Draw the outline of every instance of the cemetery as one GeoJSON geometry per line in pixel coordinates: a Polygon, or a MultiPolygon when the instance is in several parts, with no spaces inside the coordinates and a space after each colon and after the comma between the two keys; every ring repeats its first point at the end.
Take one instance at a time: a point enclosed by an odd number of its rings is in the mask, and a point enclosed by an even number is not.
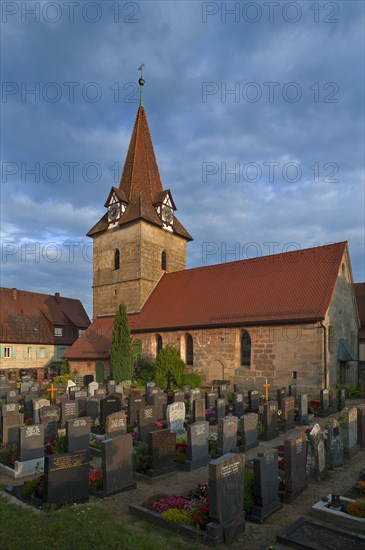
{"type": "MultiPolygon", "coordinates": [[[[340,540],[351,540],[354,548],[365,542],[365,474],[363,470],[365,447],[365,406],[360,399],[347,399],[341,388],[332,395],[322,391],[318,398],[301,394],[299,387],[273,389],[267,381],[264,388],[250,389],[219,381],[207,387],[177,386],[168,372],[166,383],[147,382],[143,385],[137,381],[115,384],[112,379],[99,384],[91,380],[55,380],[52,384],[30,383],[26,385],[0,379],[1,417],[0,476],[5,491],[12,499],[38,510],[48,510],[52,507],[83,506],[102,502],[105,509],[120,507],[141,526],[146,523],[207,545],[235,545],[247,539],[246,548],[260,548],[249,540],[274,543],[276,535],[281,546],[307,536],[308,527],[322,530],[331,541],[334,529],[341,529],[340,540]],[[339,492],[338,471],[346,481],[339,492]],[[332,408],[324,415],[331,401],[336,403],[336,411],[332,408]]],[[[307,541],[305,548],[318,548],[307,541]]]]}

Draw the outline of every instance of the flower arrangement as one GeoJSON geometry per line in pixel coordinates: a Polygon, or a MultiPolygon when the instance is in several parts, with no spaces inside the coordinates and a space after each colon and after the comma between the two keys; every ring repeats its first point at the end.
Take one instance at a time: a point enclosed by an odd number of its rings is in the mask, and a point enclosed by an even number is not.
{"type": "Polygon", "coordinates": [[[156,424],[157,428],[160,429],[165,429],[166,427],[166,422],[162,421],[157,421],[156,424]]]}
{"type": "Polygon", "coordinates": [[[217,445],[218,439],[218,434],[213,432],[214,433],[209,434],[208,440],[209,450],[209,454],[212,456],[216,456],[218,453],[218,443],[217,445]]]}
{"type": "Polygon", "coordinates": [[[187,442],[185,441],[178,442],[177,440],[176,444],[175,459],[175,461],[181,464],[185,463],[186,462],[187,454],[187,442]]]}
{"type": "Polygon", "coordinates": [[[352,488],[352,492],[356,495],[365,495],[365,481],[357,481],[353,487],[352,488]]]}
{"type": "Polygon", "coordinates": [[[18,460],[18,447],[15,443],[11,445],[5,444],[0,446],[0,462],[5,465],[9,467],[13,468],[14,466],[15,461],[18,460]]]}
{"type": "Polygon", "coordinates": [[[196,489],[192,491],[192,496],[195,498],[206,498],[208,495],[209,486],[208,483],[204,483],[206,482],[198,484],[198,485],[196,489]]]}
{"type": "Polygon", "coordinates": [[[53,437],[45,446],[45,453],[48,454],[61,454],[67,452],[67,445],[66,438],[65,436],[62,436],[58,437],[53,437]]]}
{"type": "Polygon", "coordinates": [[[308,412],[316,415],[319,411],[320,405],[320,400],[316,399],[312,400],[311,399],[308,403],[308,412]]]}
{"type": "Polygon", "coordinates": [[[360,499],[355,502],[348,504],[346,508],[346,512],[351,515],[362,518],[365,518],[365,500],[361,499],[360,499]]]}
{"type": "Polygon", "coordinates": [[[172,522],[196,526],[203,528],[210,522],[209,511],[209,506],[207,493],[208,491],[208,484],[202,482],[192,493],[195,498],[188,498],[175,495],[165,496],[153,502],[152,509],[156,512],[160,514],[162,518],[172,522]]]}
{"type": "Polygon", "coordinates": [[[101,449],[101,442],[102,440],[98,438],[93,434],[90,434],[90,437],[89,446],[94,448],[97,449],[101,449]]]}
{"type": "Polygon", "coordinates": [[[167,496],[153,503],[153,510],[160,514],[171,508],[176,509],[189,509],[190,500],[184,497],[173,495],[167,496]]]}
{"type": "Polygon", "coordinates": [[[102,473],[100,469],[96,469],[90,468],[89,470],[88,479],[88,483],[89,489],[93,490],[97,490],[101,488],[102,486],[102,473]]]}
{"type": "Polygon", "coordinates": [[[33,417],[26,417],[24,420],[25,425],[30,425],[34,424],[34,420],[33,417]]]}

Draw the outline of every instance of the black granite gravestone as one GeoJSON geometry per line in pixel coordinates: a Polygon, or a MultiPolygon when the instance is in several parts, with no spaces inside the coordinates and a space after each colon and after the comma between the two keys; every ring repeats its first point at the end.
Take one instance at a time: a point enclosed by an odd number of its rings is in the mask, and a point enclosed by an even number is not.
{"type": "Polygon", "coordinates": [[[154,407],[150,406],[147,406],[137,410],[138,435],[138,439],[147,442],[148,440],[148,436],[149,432],[156,430],[156,421],[157,421],[154,407]]]}
{"type": "Polygon", "coordinates": [[[44,426],[40,424],[32,425],[19,428],[19,461],[26,461],[41,458],[44,456],[44,426]]]}
{"type": "Polygon", "coordinates": [[[275,449],[266,449],[261,452],[253,459],[254,479],[254,497],[255,503],[249,516],[251,520],[260,523],[277,511],[282,508],[278,493],[278,451],[275,449]]]}
{"type": "Polygon", "coordinates": [[[244,405],[243,394],[234,392],[232,396],[233,414],[233,415],[238,417],[239,419],[244,413],[244,405]]]}
{"type": "Polygon", "coordinates": [[[206,416],[205,411],[205,399],[200,398],[193,401],[193,422],[196,422],[205,421],[206,416]]]}
{"type": "Polygon", "coordinates": [[[131,490],[136,488],[136,484],[133,480],[133,468],[132,464],[133,446],[133,442],[131,434],[118,435],[112,438],[102,441],[102,461],[103,483],[101,493],[105,496],[109,496],[121,492],[131,490]]]}
{"type": "Polygon", "coordinates": [[[237,424],[238,420],[237,417],[231,416],[226,416],[225,418],[221,418],[218,423],[218,438],[217,443],[218,451],[218,455],[221,456],[227,453],[233,452],[237,452],[237,424]]]}
{"type": "Polygon", "coordinates": [[[259,410],[259,394],[258,390],[249,390],[248,392],[249,408],[250,412],[258,412],[259,410]]]}
{"type": "Polygon", "coordinates": [[[209,445],[208,441],[209,433],[209,423],[205,421],[193,423],[187,426],[187,440],[188,444],[187,449],[187,466],[190,470],[204,466],[209,463],[210,458],[209,453],[209,445]]]}
{"type": "Polygon", "coordinates": [[[278,405],[277,401],[270,401],[264,405],[263,418],[264,430],[260,437],[264,440],[268,441],[278,437],[279,433],[278,426],[278,405]]]}
{"type": "Polygon", "coordinates": [[[9,444],[9,445],[18,443],[18,429],[23,425],[24,421],[24,416],[22,413],[14,412],[10,412],[2,417],[1,428],[1,437],[2,445],[9,444]]]}
{"type": "Polygon", "coordinates": [[[48,504],[61,505],[87,501],[89,492],[88,485],[89,461],[89,455],[88,451],[81,451],[81,452],[46,455],[45,460],[45,475],[44,482],[45,500],[48,504]]]}
{"type": "Polygon", "coordinates": [[[148,436],[149,450],[149,454],[151,458],[151,468],[145,473],[152,477],[159,475],[163,475],[175,471],[175,461],[176,439],[176,433],[171,432],[170,430],[165,429],[161,430],[151,431],[148,436]]]}
{"type": "Polygon", "coordinates": [[[78,403],[75,401],[65,401],[61,403],[61,427],[65,429],[67,420],[73,419],[78,417],[78,403]]]}
{"type": "Polygon", "coordinates": [[[111,414],[115,412],[119,412],[121,409],[121,401],[119,397],[113,394],[107,396],[100,399],[100,420],[101,430],[105,429],[106,418],[111,414]]]}
{"type": "Polygon", "coordinates": [[[285,489],[284,502],[290,503],[307,487],[306,476],[306,435],[304,431],[293,431],[284,439],[284,455],[285,463],[284,467],[285,473],[285,489]]]}
{"type": "Polygon", "coordinates": [[[259,445],[258,436],[258,413],[247,413],[240,417],[239,424],[239,431],[241,435],[241,442],[240,451],[245,452],[259,445]]]}
{"type": "Polygon", "coordinates": [[[127,425],[126,416],[123,411],[119,411],[111,414],[106,418],[105,431],[105,439],[116,437],[114,436],[125,434],[127,430],[127,425]]]}
{"type": "Polygon", "coordinates": [[[81,418],[71,419],[66,422],[66,433],[68,449],[69,452],[87,451],[89,447],[91,422],[91,418],[83,417],[81,418]]]}

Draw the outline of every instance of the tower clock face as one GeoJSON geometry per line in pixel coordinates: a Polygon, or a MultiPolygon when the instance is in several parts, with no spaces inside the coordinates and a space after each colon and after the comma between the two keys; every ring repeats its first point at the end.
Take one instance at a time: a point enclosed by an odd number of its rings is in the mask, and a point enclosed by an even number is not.
{"type": "Polygon", "coordinates": [[[162,213],[163,221],[167,222],[167,223],[171,224],[173,220],[173,213],[172,209],[168,206],[164,205],[162,208],[162,213]]]}
{"type": "Polygon", "coordinates": [[[119,206],[115,203],[110,206],[109,207],[108,216],[110,221],[114,221],[118,218],[119,212],[119,206]]]}

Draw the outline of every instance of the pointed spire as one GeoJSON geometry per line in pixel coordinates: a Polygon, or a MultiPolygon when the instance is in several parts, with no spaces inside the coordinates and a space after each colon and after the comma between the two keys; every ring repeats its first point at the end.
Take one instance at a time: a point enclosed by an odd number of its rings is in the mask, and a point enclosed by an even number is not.
{"type": "Polygon", "coordinates": [[[143,106],[143,87],[145,83],[145,81],[143,77],[143,69],[145,66],[142,62],[141,65],[138,70],[141,71],[141,75],[138,82],[139,82],[140,88],[140,106],[143,106]]]}

